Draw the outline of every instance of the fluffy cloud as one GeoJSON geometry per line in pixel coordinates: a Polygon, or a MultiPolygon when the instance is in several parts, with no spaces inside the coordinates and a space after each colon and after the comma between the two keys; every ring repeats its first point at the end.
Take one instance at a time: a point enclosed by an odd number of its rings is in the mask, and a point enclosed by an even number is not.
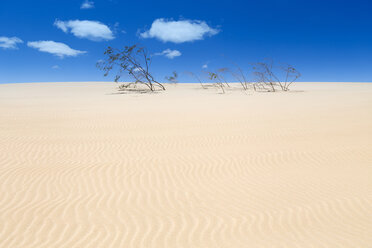
{"type": "Polygon", "coordinates": [[[46,52],[57,56],[61,58],[65,56],[70,56],[74,57],[80,54],[87,53],[84,51],[76,50],[71,48],[67,45],[63,43],[51,41],[32,41],[34,42],[29,42],[28,41],[27,46],[34,48],[42,52],[46,52]]]}
{"type": "Polygon", "coordinates": [[[208,68],[208,64],[204,64],[203,66],[202,64],[202,69],[207,69],[208,68]]]}
{"type": "Polygon", "coordinates": [[[162,55],[170,59],[173,59],[174,58],[182,55],[180,51],[176,50],[167,49],[165,50],[164,51],[160,53],[156,53],[153,55],[162,55]]]}
{"type": "Polygon", "coordinates": [[[205,36],[209,36],[216,35],[219,31],[208,26],[204,21],[193,20],[183,20],[177,21],[161,19],[156,19],[152,24],[151,28],[147,31],[140,34],[141,38],[156,38],[164,42],[169,42],[180,43],[187,42],[204,39],[205,36]]]}
{"type": "Polygon", "coordinates": [[[84,38],[95,41],[106,40],[111,40],[115,38],[112,32],[109,27],[102,23],[97,21],[81,20],[75,20],[65,21],[55,20],[54,25],[60,29],[65,33],[70,32],[74,35],[79,38],[84,38]]]}
{"type": "Polygon", "coordinates": [[[18,43],[22,43],[24,42],[20,39],[16,37],[6,37],[2,36],[4,37],[0,37],[0,47],[4,49],[18,49],[17,44],[18,43]]]}
{"type": "Polygon", "coordinates": [[[80,8],[83,9],[89,9],[94,8],[94,3],[93,1],[85,0],[82,4],[80,8]]]}

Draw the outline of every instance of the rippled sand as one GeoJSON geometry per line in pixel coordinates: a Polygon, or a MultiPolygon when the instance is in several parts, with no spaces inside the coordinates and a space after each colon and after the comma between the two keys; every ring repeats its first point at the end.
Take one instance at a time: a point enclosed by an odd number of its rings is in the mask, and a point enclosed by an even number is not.
{"type": "Polygon", "coordinates": [[[167,92],[154,94],[117,94],[114,83],[45,83],[41,84],[14,84],[0,85],[0,247],[18,248],[85,247],[183,247],[192,248],[317,247],[372,247],[372,84],[322,83],[299,83],[289,93],[258,93],[235,91],[222,95],[212,89],[203,91],[197,84],[170,86],[167,92]]]}

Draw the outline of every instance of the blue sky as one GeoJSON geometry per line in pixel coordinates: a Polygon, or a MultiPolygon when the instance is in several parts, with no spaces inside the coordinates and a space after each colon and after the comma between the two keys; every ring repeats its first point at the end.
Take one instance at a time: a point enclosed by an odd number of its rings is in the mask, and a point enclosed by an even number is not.
{"type": "Polygon", "coordinates": [[[188,71],[200,72],[205,65],[209,71],[222,67],[231,67],[229,60],[235,61],[250,75],[249,64],[267,58],[291,64],[297,68],[303,75],[300,81],[349,81],[372,82],[372,1],[363,0],[345,1],[290,0],[242,1],[165,1],[73,0],[0,0],[0,83],[68,81],[109,81],[114,78],[104,78],[102,72],[96,69],[95,65],[98,60],[103,58],[104,49],[108,46],[117,47],[139,43],[147,47],[150,52],[158,55],[153,57],[153,70],[156,77],[161,81],[174,70],[180,72],[180,80],[185,82],[193,80],[181,72],[188,71]]]}

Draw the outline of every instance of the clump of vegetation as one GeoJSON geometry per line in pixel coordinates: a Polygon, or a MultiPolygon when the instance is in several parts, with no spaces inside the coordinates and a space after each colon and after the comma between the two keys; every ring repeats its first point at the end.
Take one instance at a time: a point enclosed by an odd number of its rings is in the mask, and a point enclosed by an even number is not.
{"type": "Polygon", "coordinates": [[[222,75],[230,70],[227,68],[220,68],[217,70],[218,74],[216,74],[218,79],[220,80],[218,81],[225,83],[226,86],[229,87],[230,87],[230,86],[225,78],[225,77],[226,76],[222,75]]]}
{"type": "Polygon", "coordinates": [[[152,60],[147,51],[144,47],[140,47],[138,45],[134,45],[130,46],[125,46],[123,50],[115,49],[109,46],[104,53],[106,59],[98,63],[97,62],[97,67],[105,72],[104,76],[108,76],[111,71],[116,70],[115,82],[119,82],[124,73],[130,75],[134,79],[134,83],[122,84],[118,89],[125,90],[133,86],[136,87],[137,84],[141,84],[147,86],[150,91],[154,91],[158,89],[165,90],[165,87],[154,78],[150,72],[150,67],[152,60]]]}
{"type": "Polygon", "coordinates": [[[282,83],[280,83],[280,85],[283,91],[287,91],[289,90],[289,86],[293,83],[300,77],[301,77],[301,73],[298,71],[292,66],[288,64],[282,66],[282,70],[284,71],[286,75],[285,78],[286,78],[284,82],[282,83]]]}
{"type": "Polygon", "coordinates": [[[289,91],[289,86],[298,79],[301,75],[294,67],[287,64],[282,65],[278,68],[274,66],[274,63],[271,59],[266,61],[253,64],[254,75],[256,76],[256,80],[255,87],[259,89],[265,90],[270,92],[274,92],[280,89],[284,91],[289,91]],[[279,80],[279,74],[284,74],[284,80],[279,80]]]}
{"type": "MultiPolygon", "coordinates": [[[[253,74],[256,80],[252,81],[248,81],[243,69],[234,62],[235,70],[231,70],[225,67],[218,69],[214,72],[210,71],[206,71],[208,78],[214,82],[212,86],[216,86],[222,90],[222,94],[226,92],[226,87],[231,87],[225,76],[228,73],[241,84],[243,90],[253,89],[256,91],[262,91],[275,92],[279,90],[289,91],[290,86],[302,75],[292,66],[287,64],[275,65],[272,60],[266,59],[264,61],[252,64],[253,74]]],[[[156,80],[150,72],[150,68],[152,59],[145,48],[136,45],[126,46],[122,50],[109,47],[105,50],[104,54],[106,58],[97,64],[97,67],[104,71],[104,76],[108,76],[113,71],[115,71],[115,82],[119,82],[120,78],[125,74],[131,76],[135,82],[123,83],[119,86],[119,90],[124,90],[135,89],[139,85],[145,85],[150,91],[161,90],[165,90],[164,86],[156,80]]],[[[211,85],[205,85],[202,81],[200,77],[192,72],[185,72],[189,75],[193,77],[199,82],[203,89],[207,89],[211,85]]],[[[172,75],[164,78],[171,83],[178,83],[178,73],[174,70],[172,75]]],[[[141,91],[145,90],[142,87],[141,91]]]]}
{"type": "Polygon", "coordinates": [[[273,92],[277,91],[276,90],[277,83],[279,80],[273,71],[273,64],[271,60],[271,63],[261,62],[255,63],[253,66],[254,74],[256,78],[256,83],[257,88],[273,92]]]}
{"type": "MultiPolygon", "coordinates": [[[[249,86],[249,82],[247,80],[244,72],[241,68],[240,66],[239,66],[235,63],[233,63],[236,68],[237,68],[237,72],[232,71],[230,70],[231,75],[241,84],[244,90],[248,90],[249,86]]],[[[254,84],[253,83],[253,87],[256,91],[254,84]]]]}
{"type": "Polygon", "coordinates": [[[209,79],[215,82],[216,85],[221,88],[222,92],[225,93],[224,85],[219,74],[214,72],[208,72],[209,76],[209,79]]]}
{"type": "Polygon", "coordinates": [[[178,83],[178,75],[176,71],[173,71],[172,76],[168,76],[164,78],[171,83],[175,84],[178,83]]]}
{"type": "Polygon", "coordinates": [[[194,72],[189,72],[189,71],[185,73],[194,78],[199,82],[203,89],[207,89],[207,88],[203,83],[199,76],[193,73],[194,72]]]}

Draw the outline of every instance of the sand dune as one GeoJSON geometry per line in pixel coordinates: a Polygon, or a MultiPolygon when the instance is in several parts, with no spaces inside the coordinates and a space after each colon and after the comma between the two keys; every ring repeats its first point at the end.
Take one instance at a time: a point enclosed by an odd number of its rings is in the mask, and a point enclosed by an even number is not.
{"type": "Polygon", "coordinates": [[[372,84],[346,83],[299,83],[289,93],[261,93],[233,91],[223,95],[212,89],[203,91],[197,84],[169,86],[166,92],[154,94],[117,94],[114,83],[42,83],[38,84],[0,84],[0,247],[22,248],[81,247],[217,247],[221,248],[242,247],[372,247],[372,84]]]}

